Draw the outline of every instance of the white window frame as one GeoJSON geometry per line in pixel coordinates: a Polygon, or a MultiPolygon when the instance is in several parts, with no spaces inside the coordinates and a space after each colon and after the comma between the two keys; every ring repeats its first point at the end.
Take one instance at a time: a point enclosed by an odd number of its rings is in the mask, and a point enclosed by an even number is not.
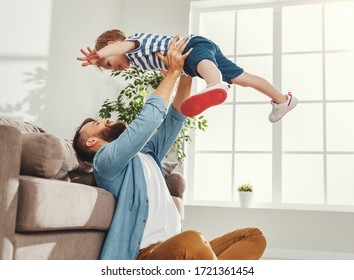
{"type": "MultiPolygon", "coordinates": [[[[327,155],[353,155],[354,152],[331,152],[326,150],[326,104],[331,103],[354,103],[354,100],[326,100],[325,74],[325,67],[323,62],[322,66],[323,70],[323,99],[320,101],[299,101],[299,103],[315,103],[323,105],[323,151],[296,152],[282,151],[282,126],[281,122],[274,124],[272,130],[272,151],[268,152],[260,151],[235,151],[235,139],[233,139],[232,151],[224,152],[233,155],[232,166],[232,171],[234,167],[235,154],[247,153],[260,154],[272,154],[272,203],[258,203],[254,204],[253,208],[278,209],[316,210],[324,211],[354,212],[354,205],[327,205],[327,176],[326,172],[327,166],[327,155]],[[282,154],[315,154],[323,156],[324,180],[324,204],[319,205],[315,204],[290,204],[281,202],[282,192],[282,154]]],[[[282,52],[281,45],[281,28],[282,16],[281,11],[283,7],[289,6],[338,2],[334,0],[284,1],[261,1],[251,1],[235,0],[232,6],[229,1],[225,6],[222,2],[200,1],[192,1],[191,6],[190,34],[198,34],[199,28],[199,17],[202,12],[211,12],[237,10],[257,8],[268,8],[270,7],[274,9],[273,25],[273,53],[269,54],[257,54],[260,55],[273,55],[273,81],[269,81],[277,88],[282,88],[281,78],[282,72],[282,55],[287,54],[300,54],[320,53],[324,63],[326,53],[332,53],[337,51],[326,51],[324,46],[325,42],[324,29],[322,26],[322,51],[296,52],[287,53],[282,52]]],[[[194,185],[194,165],[196,152],[195,145],[195,135],[193,131],[191,133],[192,144],[186,146],[186,152],[187,156],[183,171],[187,179],[188,186],[185,199],[187,205],[213,206],[232,207],[239,207],[238,203],[234,201],[234,191],[230,188],[231,201],[197,201],[193,199],[194,185]]],[[[265,102],[239,102],[236,104],[265,104],[265,102]]],[[[233,105],[233,117],[235,114],[236,101],[228,103],[233,105]]],[[[197,91],[197,84],[193,82],[193,92],[197,91]]],[[[254,55],[237,55],[239,57],[256,56],[254,55]]],[[[198,151],[205,153],[214,153],[211,151],[198,151]]],[[[232,185],[234,185],[234,174],[232,174],[232,185]]],[[[235,54],[227,57],[231,58],[235,58],[235,54]]],[[[324,20],[324,10],[322,13],[322,20],[324,20]]],[[[235,125],[233,125],[233,130],[235,129],[235,125]]],[[[235,137],[235,133],[233,133],[233,138],[235,137]]]]}

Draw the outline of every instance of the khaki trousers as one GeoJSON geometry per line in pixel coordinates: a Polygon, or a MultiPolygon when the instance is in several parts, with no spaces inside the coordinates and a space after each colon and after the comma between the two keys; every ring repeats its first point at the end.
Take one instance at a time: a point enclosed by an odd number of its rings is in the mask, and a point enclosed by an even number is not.
{"type": "Polygon", "coordinates": [[[262,232],[257,228],[246,228],[242,229],[239,229],[216,238],[208,242],[203,238],[202,234],[196,231],[192,230],[185,231],[163,242],[156,243],[148,246],[140,250],[138,257],[138,260],[217,260],[255,260],[261,257],[266,247],[266,240],[262,232]]]}

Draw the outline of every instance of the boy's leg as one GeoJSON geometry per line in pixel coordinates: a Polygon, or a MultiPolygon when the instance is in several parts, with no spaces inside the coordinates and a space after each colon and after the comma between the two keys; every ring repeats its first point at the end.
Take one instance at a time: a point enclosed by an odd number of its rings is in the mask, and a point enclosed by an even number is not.
{"type": "Polygon", "coordinates": [[[250,74],[246,72],[244,72],[230,81],[233,82],[231,83],[245,87],[251,87],[264,94],[269,97],[272,101],[278,104],[285,102],[287,99],[286,95],[283,94],[275,88],[266,80],[258,76],[250,74]]]}
{"type": "Polygon", "coordinates": [[[269,120],[274,123],[280,120],[283,116],[294,108],[297,104],[297,100],[290,92],[286,95],[283,94],[275,88],[266,80],[262,78],[255,75],[250,74],[246,72],[244,72],[235,78],[231,79],[232,83],[245,87],[251,87],[266,95],[271,99],[272,109],[271,113],[269,115],[269,120]]]}
{"type": "Polygon", "coordinates": [[[138,260],[212,260],[217,259],[208,241],[206,241],[200,233],[196,231],[189,230],[181,233],[163,242],[159,243],[153,244],[139,251],[138,260]]]}
{"type": "Polygon", "coordinates": [[[197,64],[197,69],[199,76],[203,78],[207,84],[207,88],[206,88],[197,94],[190,97],[182,103],[181,112],[186,116],[190,117],[198,115],[207,109],[213,106],[218,105],[222,103],[226,100],[227,96],[228,90],[230,86],[221,83],[222,79],[221,73],[213,61],[206,59],[204,59],[197,64]]]}
{"type": "Polygon", "coordinates": [[[216,238],[209,242],[218,259],[221,260],[254,260],[258,259],[262,256],[264,251],[266,247],[266,240],[261,230],[257,228],[246,228],[242,229],[239,229],[216,238]]]}
{"type": "Polygon", "coordinates": [[[210,85],[217,84],[221,83],[222,79],[222,76],[220,71],[212,60],[204,59],[197,64],[197,68],[196,68],[198,73],[205,81],[208,86],[210,85]]]}

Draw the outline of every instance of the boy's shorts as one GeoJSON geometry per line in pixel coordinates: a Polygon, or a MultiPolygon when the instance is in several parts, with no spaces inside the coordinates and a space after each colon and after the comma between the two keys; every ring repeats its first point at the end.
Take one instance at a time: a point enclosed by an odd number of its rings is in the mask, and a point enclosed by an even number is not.
{"type": "Polygon", "coordinates": [[[200,36],[193,36],[189,41],[184,51],[185,54],[190,48],[193,48],[192,52],[188,56],[185,61],[184,68],[185,73],[193,77],[196,76],[202,77],[198,73],[196,68],[199,62],[206,59],[214,62],[222,74],[223,81],[232,84],[231,80],[236,77],[243,73],[244,70],[238,66],[233,62],[224,56],[219,47],[215,43],[208,39],[204,37],[200,36]]]}

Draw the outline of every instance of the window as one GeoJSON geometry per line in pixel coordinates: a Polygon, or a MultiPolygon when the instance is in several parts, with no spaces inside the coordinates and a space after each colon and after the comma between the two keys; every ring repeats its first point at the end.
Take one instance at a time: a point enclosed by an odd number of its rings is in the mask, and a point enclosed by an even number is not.
{"type": "MultiPolygon", "coordinates": [[[[251,183],[255,187],[254,198],[256,207],[350,211],[354,211],[354,177],[350,175],[354,170],[354,126],[350,124],[354,119],[354,86],[352,82],[354,55],[354,39],[351,35],[354,31],[354,1],[323,1],[279,2],[237,6],[236,0],[234,7],[203,7],[200,2],[192,3],[192,16],[191,27],[192,33],[205,36],[216,42],[228,58],[234,61],[248,72],[265,78],[284,93],[292,91],[299,100],[298,107],[277,124],[272,124],[267,120],[271,109],[268,98],[253,89],[233,85],[232,93],[222,105],[211,108],[203,113],[208,122],[207,130],[194,135],[192,144],[187,147],[187,161],[184,167],[188,183],[187,204],[202,205],[238,206],[237,186],[243,183],[251,183]]],[[[205,87],[204,80],[198,79],[194,86],[195,93],[205,87]]]]}

